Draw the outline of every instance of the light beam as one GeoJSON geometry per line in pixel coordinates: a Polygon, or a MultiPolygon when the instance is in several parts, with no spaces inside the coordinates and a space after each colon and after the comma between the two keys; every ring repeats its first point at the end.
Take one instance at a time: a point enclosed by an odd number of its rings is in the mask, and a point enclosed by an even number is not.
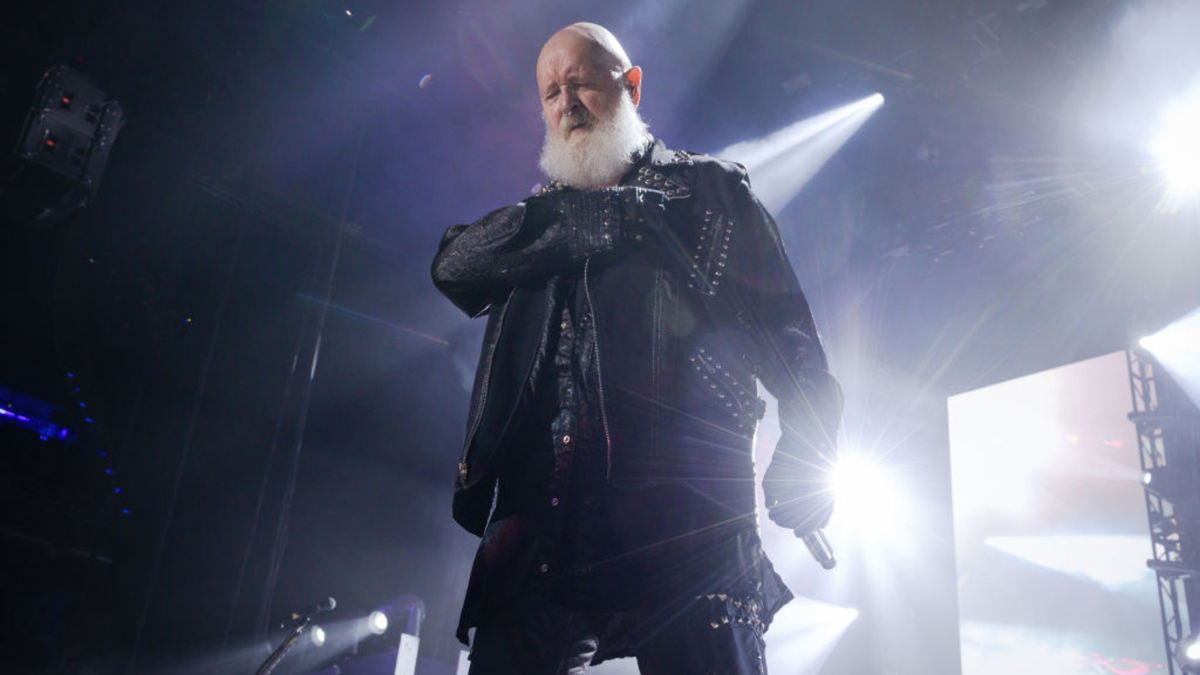
{"type": "Polygon", "coordinates": [[[794,123],[763,138],[734,144],[713,154],[719,157],[740,163],[746,167],[751,176],[755,193],[770,212],[777,213],[794,198],[808,181],[853,135],[884,102],[882,94],[877,94],[794,123]]]}
{"type": "Polygon", "coordinates": [[[1151,335],[1139,339],[1140,346],[1150,352],[1170,374],[1196,405],[1200,405],[1200,307],[1187,315],[1151,335]]]}

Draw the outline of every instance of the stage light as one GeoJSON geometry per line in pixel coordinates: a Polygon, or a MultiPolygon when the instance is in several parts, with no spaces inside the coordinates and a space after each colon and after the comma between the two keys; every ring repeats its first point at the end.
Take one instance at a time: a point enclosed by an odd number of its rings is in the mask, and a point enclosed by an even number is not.
{"type": "Polygon", "coordinates": [[[1189,492],[1194,489],[1186,473],[1180,471],[1174,467],[1161,466],[1152,468],[1143,474],[1142,483],[1148,491],[1171,502],[1178,504],[1188,496],[1189,492]]]}
{"type": "Polygon", "coordinates": [[[1190,661],[1200,661],[1200,642],[1193,638],[1186,645],[1184,652],[1184,657],[1190,661]]]}
{"type": "Polygon", "coordinates": [[[885,533],[897,531],[907,509],[906,500],[895,479],[885,467],[866,457],[855,454],[848,454],[839,459],[833,470],[832,480],[835,497],[834,520],[860,532],[885,533]]]}
{"type": "Polygon", "coordinates": [[[375,610],[368,616],[368,625],[370,632],[376,635],[381,635],[386,632],[389,624],[388,616],[383,611],[375,610]]]}
{"type": "Polygon", "coordinates": [[[326,631],[319,625],[315,625],[310,628],[309,636],[312,643],[315,647],[322,647],[326,642],[326,631]]]}
{"type": "Polygon", "coordinates": [[[1175,653],[1175,657],[1181,668],[1185,673],[1194,674],[1200,674],[1200,643],[1197,633],[1193,632],[1185,638],[1180,640],[1176,647],[1175,653]]]}
{"type": "Polygon", "coordinates": [[[407,594],[393,599],[378,607],[369,617],[369,622],[372,632],[379,634],[386,632],[390,626],[394,625],[399,627],[400,632],[413,636],[419,636],[420,626],[425,617],[425,606],[423,601],[415,595],[407,594]]]}
{"type": "Polygon", "coordinates": [[[1150,146],[1166,179],[1169,198],[1177,203],[1200,192],[1200,89],[1185,98],[1171,103],[1164,112],[1157,132],[1150,146]]]}

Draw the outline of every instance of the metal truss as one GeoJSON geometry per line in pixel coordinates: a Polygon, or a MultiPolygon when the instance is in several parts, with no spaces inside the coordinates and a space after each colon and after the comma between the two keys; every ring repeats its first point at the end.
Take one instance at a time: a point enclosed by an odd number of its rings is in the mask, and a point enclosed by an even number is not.
{"type": "Polygon", "coordinates": [[[1145,494],[1153,556],[1146,564],[1156,572],[1168,675],[1186,672],[1177,657],[1179,643],[1200,627],[1200,494],[1200,442],[1200,413],[1148,352],[1135,348],[1127,351],[1133,410],[1128,417],[1136,426],[1141,467],[1147,479],[1145,494]]]}

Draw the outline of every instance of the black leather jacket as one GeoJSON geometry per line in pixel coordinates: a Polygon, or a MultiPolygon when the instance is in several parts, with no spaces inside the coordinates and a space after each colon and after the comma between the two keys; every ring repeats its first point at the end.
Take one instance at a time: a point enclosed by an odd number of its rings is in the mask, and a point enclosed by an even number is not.
{"type": "Polygon", "coordinates": [[[538,197],[493,212],[471,224],[448,228],[431,269],[436,287],[469,316],[488,316],[455,489],[454,519],[468,531],[481,535],[487,522],[496,480],[493,462],[502,455],[522,391],[532,367],[546,358],[550,278],[580,274],[597,333],[602,423],[607,441],[607,479],[620,489],[677,481],[740,515],[754,512],[752,438],[765,406],[756,393],[757,379],[779,400],[783,447],[796,456],[831,452],[841,413],[841,392],[831,375],[808,305],[784,251],[776,225],[752,193],[743,167],[707,156],[667,150],[657,141],[615,189],[582,194],[551,185],[538,197]],[[648,194],[666,199],[665,212],[641,199],[648,194]]]}

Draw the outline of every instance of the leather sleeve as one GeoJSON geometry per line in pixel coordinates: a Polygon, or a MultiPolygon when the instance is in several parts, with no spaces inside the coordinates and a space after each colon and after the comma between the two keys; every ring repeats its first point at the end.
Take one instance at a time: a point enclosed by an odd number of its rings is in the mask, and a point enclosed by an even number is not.
{"type": "Polygon", "coordinates": [[[829,370],[828,363],[809,305],[786,253],[776,223],[754,195],[743,171],[734,196],[736,218],[740,221],[742,240],[733,247],[735,268],[733,274],[740,298],[739,311],[754,337],[754,361],[763,385],[778,401],[781,435],[773,461],[797,460],[827,469],[836,457],[836,438],[841,419],[843,400],[840,386],[829,370]]]}
{"type": "Polygon", "coordinates": [[[624,223],[640,210],[644,195],[634,188],[613,188],[586,192],[572,192],[543,197],[533,197],[518,205],[501,208],[468,225],[451,226],[444,234],[432,266],[434,285],[458,307],[470,316],[478,316],[515,286],[537,282],[569,270],[589,256],[611,252],[621,244],[624,223]]]}

